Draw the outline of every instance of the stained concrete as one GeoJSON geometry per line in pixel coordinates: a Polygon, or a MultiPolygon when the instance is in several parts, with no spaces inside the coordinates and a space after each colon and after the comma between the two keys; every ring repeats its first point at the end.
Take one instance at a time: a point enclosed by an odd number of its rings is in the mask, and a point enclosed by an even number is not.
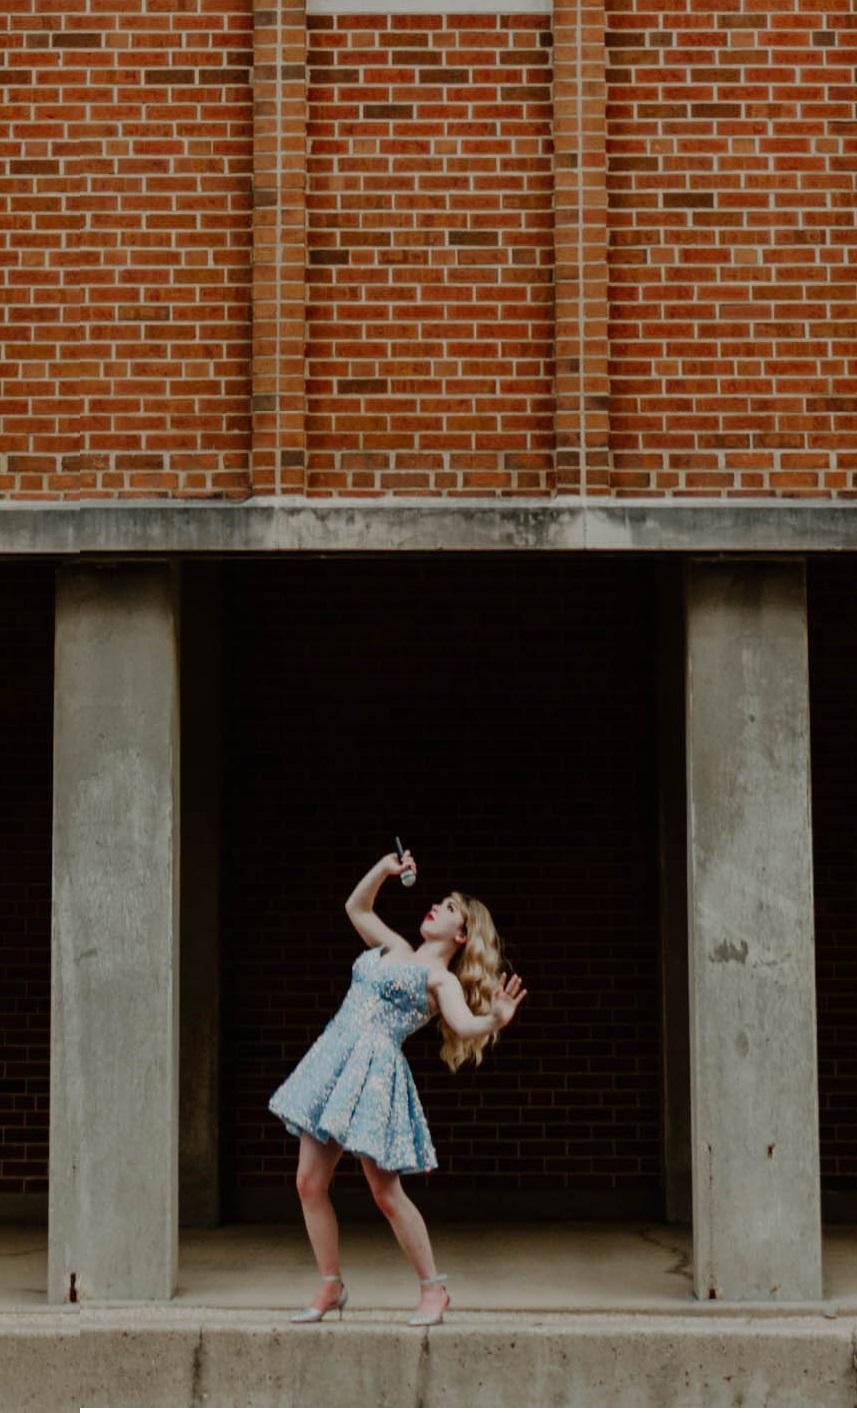
{"type": "Polygon", "coordinates": [[[695,1290],[698,1298],[814,1300],[821,1294],[819,1117],[812,864],[806,599],[803,563],[692,561],[686,567],[686,675],[688,908],[694,1261],[695,1290]]]}
{"type": "MultiPolygon", "coordinates": [[[[561,1222],[505,1223],[429,1223],[437,1268],[448,1273],[453,1312],[500,1310],[530,1314],[538,1312],[649,1312],[690,1313],[745,1309],[745,1302],[697,1301],[692,1289],[692,1240],[690,1226],[651,1222],[561,1222]]],[[[238,1224],[181,1230],[178,1283],[168,1306],[291,1311],[306,1303],[315,1289],[316,1267],[303,1225],[238,1224]]],[[[407,1312],[418,1300],[417,1282],[384,1217],[372,1221],[340,1223],[340,1266],[350,1291],[347,1314],[383,1319],[385,1311],[407,1312]]],[[[0,1313],[47,1309],[46,1271],[47,1231],[43,1225],[0,1225],[0,1313]]],[[[823,1281],[821,1302],[761,1301],[759,1309],[857,1314],[857,1224],[833,1224],[822,1229],[823,1281]]],[[[162,1302],[138,1302],[134,1308],[144,1310],[162,1302]]]]}
{"type": "Polygon", "coordinates": [[[376,498],[251,497],[241,502],[140,500],[106,502],[44,503],[0,502],[0,555],[38,555],[265,554],[281,552],[399,552],[540,551],[790,553],[857,550],[857,506],[849,501],[698,498],[691,501],[568,497],[448,498],[389,495],[376,498]]]}
{"type": "Polygon", "coordinates": [[[61,566],[57,576],[55,670],[49,1195],[50,1301],[60,1304],[93,1295],[170,1298],[177,1259],[178,1009],[178,596],[169,564],[75,565],[61,566]]]}
{"type": "Polygon", "coordinates": [[[278,1319],[247,1315],[231,1320],[181,1317],[124,1335],[114,1316],[92,1314],[83,1321],[78,1363],[83,1400],[92,1406],[115,1400],[120,1406],[180,1402],[180,1406],[291,1407],[477,1407],[854,1406],[853,1323],[816,1317],[754,1321],[616,1316],[465,1319],[425,1331],[345,1321],[337,1328],[284,1326],[278,1319]]]}

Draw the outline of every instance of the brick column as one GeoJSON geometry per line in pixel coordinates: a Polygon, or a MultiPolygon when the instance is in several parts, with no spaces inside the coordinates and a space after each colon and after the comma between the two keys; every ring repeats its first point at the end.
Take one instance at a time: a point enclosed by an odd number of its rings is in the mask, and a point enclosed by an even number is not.
{"type": "Polygon", "coordinates": [[[557,490],[566,493],[606,493],[608,468],[606,110],[603,0],[557,0],[554,12],[554,106],[556,282],[556,410],[557,490]]]}
{"type": "Polygon", "coordinates": [[[270,8],[269,0],[260,0],[254,11],[253,298],[252,409],[253,413],[252,486],[255,495],[303,492],[305,475],[304,384],[306,74],[305,14],[302,0],[283,0],[278,8],[270,8]]]}

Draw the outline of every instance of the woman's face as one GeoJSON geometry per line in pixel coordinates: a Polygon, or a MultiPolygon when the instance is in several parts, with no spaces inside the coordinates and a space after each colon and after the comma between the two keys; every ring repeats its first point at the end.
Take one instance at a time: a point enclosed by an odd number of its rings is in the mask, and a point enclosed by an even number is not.
{"type": "Polygon", "coordinates": [[[466,939],[466,927],[463,914],[450,895],[433,904],[421,923],[420,930],[423,940],[445,942],[452,941],[463,944],[466,939]]]}

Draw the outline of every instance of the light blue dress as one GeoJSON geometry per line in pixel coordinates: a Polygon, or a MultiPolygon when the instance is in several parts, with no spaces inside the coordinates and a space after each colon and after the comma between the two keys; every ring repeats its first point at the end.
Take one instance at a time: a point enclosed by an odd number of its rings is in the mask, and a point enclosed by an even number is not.
{"type": "Polygon", "coordinates": [[[352,966],[352,982],[340,1007],[296,1067],[270,1097],[267,1108],[281,1118],[289,1132],[298,1137],[306,1131],[323,1143],[333,1138],[350,1152],[372,1158],[381,1168],[406,1173],[428,1172],[438,1165],[429,1129],[408,1062],[401,1051],[403,1040],[426,1024],[432,1015],[427,985],[429,966],[387,957],[378,946],[365,949],[352,966]]]}

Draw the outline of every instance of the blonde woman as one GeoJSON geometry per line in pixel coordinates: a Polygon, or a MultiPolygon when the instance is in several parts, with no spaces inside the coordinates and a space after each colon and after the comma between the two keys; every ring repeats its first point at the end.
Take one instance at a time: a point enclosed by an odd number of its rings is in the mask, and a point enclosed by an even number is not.
{"type": "Polygon", "coordinates": [[[318,1321],[335,1306],[341,1315],[348,1295],[339,1273],[338,1224],[327,1190],[343,1150],[358,1155],[373,1196],[420,1280],[421,1300],[409,1324],[437,1324],[450,1301],[443,1274],[436,1273],[429,1236],[421,1214],[402,1188],[400,1174],[432,1171],[438,1165],[428,1126],[409,1066],[400,1048],[404,1040],[436,1016],[443,1039],[440,1056],[453,1073],[469,1058],[478,1066],[484,1049],[512,1019],[526,992],[517,973],[506,983],[506,963],[490,912],[479,900],[455,891],[431,906],[419,926],[423,944],[415,950],[372,910],[378,889],[387,878],[417,867],[409,849],[400,858],[394,852],[381,859],[357,885],[345,904],[348,916],[367,947],[353,964],[351,985],[340,1007],[298,1065],[272,1095],[267,1106],[300,1141],[297,1189],[322,1282],[311,1306],[291,1318],[295,1322],[318,1321]]]}

